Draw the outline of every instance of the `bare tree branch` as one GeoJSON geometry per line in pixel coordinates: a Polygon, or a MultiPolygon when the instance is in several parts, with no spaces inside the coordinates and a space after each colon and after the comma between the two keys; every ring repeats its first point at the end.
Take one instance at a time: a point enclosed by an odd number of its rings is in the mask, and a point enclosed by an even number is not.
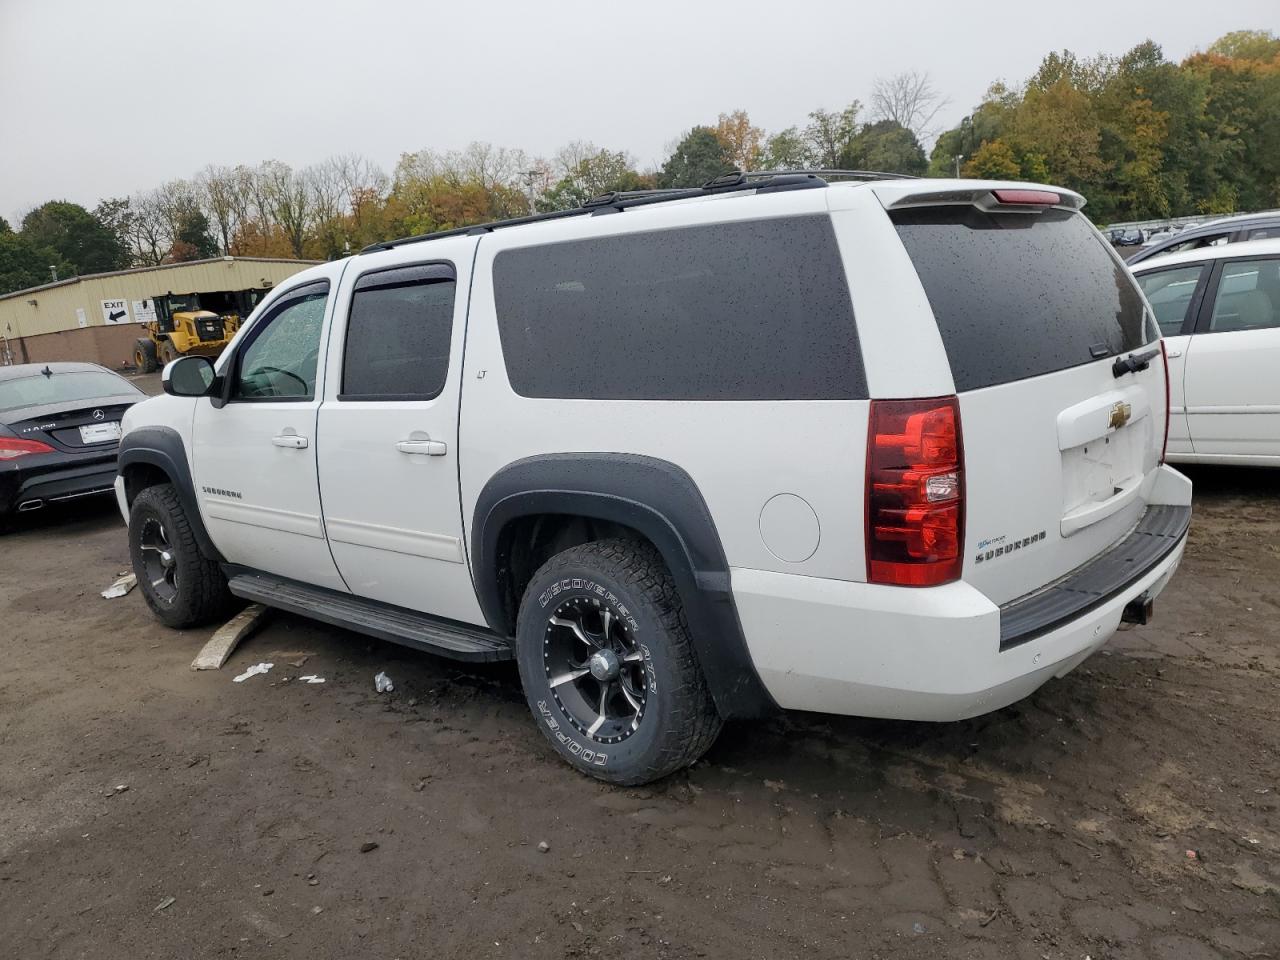
{"type": "Polygon", "coordinates": [[[950,102],[933,85],[928,72],[906,71],[887,78],[879,78],[874,83],[870,101],[872,117],[876,120],[888,120],[896,122],[913,133],[921,143],[934,137],[938,131],[934,124],[936,117],[950,102]]]}

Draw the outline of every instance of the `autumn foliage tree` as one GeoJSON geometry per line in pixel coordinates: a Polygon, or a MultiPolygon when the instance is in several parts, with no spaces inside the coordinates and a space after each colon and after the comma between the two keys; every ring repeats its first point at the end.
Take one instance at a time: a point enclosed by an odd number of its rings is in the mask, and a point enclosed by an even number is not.
{"type": "Polygon", "coordinates": [[[1172,62],[1149,40],[1120,55],[1081,57],[1067,50],[1048,53],[1032,75],[1017,87],[995,82],[969,114],[934,138],[935,121],[948,102],[927,73],[909,70],[873,81],[867,105],[850,97],[834,109],[819,105],[788,126],[767,132],[739,108],[686,130],[659,165],[646,169],[625,151],[574,139],[547,158],[480,141],[458,150],[423,149],[402,154],[390,175],[358,152],[339,154],[298,169],[273,159],[254,165],[207,165],[190,179],[173,180],[127,198],[106,198],[92,211],[65,201],[47,202],[25,216],[19,229],[0,229],[0,289],[45,282],[52,268],[61,276],[222,255],[332,259],[396,236],[428,233],[543,211],[571,209],[604,194],[658,187],[695,187],[736,169],[860,168],[901,173],[1027,180],[1060,184],[1087,195],[1087,213],[1100,222],[1280,207],[1280,38],[1270,31],[1230,32],[1181,62],[1172,62]],[[923,144],[933,144],[926,163],[923,144]]]}
{"type": "Polygon", "coordinates": [[[1088,213],[1100,222],[1263,209],[1280,205],[1280,39],[1269,32],[1243,31],[1229,34],[1178,64],[1167,61],[1158,45],[1146,41],[1119,57],[1080,58],[1067,51],[1048,55],[1034,75],[1017,91],[995,86],[969,117],[939,137],[932,156],[930,174],[949,175],[956,154],[965,156],[965,175],[1009,177],[1056,183],[1081,191],[1089,200],[1088,213]]]}

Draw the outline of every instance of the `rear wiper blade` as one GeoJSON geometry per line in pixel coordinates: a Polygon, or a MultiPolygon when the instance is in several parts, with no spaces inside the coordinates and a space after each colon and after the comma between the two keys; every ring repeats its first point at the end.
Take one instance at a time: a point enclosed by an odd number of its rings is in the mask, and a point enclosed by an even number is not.
{"type": "Polygon", "coordinates": [[[1119,378],[1129,373],[1135,373],[1149,368],[1151,360],[1155,358],[1161,350],[1157,347],[1143,353],[1117,358],[1114,363],[1112,369],[1115,378],[1119,378]]]}

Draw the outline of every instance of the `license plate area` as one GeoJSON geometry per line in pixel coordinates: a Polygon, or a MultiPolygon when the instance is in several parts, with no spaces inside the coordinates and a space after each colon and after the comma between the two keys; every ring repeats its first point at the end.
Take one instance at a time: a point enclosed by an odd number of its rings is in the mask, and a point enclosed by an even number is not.
{"type": "Polygon", "coordinates": [[[1150,418],[1143,418],[1116,431],[1062,451],[1063,487],[1064,496],[1061,534],[1068,536],[1109,516],[1121,509],[1136,496],[1143,480],[1145,453],[1149,445],[1150,418]]]}
{"type": "Polygon", "coordinates": [[[122,434],[120,422],[116,421],[83,425],[79,427],[80,436],[82,444],[89,445],[119,440],[122,434]]]}

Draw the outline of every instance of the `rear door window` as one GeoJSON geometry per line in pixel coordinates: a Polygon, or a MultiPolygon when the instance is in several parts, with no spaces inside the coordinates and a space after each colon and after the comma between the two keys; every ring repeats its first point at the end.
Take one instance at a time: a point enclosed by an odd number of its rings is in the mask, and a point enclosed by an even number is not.
{"type": "Polygon", "coordinates": [[[1270,258],[1227,262],[1223,267],[1209,324],[1209,332],[1227,332],[1275,328],[1280,325],[1280,259],[1270,258]]]}
{"type": "Polygon", "coordinates": [[[1151,305],[1163,336],[1178,336],[1182,331],[1201,279],[1206,269],[1205,263],[1154,271],[1142,274],[1136,279],[1151,305]]]}
{"type": "Polygon", "coordinates": [[[454,268],[447,264],[425,264],[374,272],[362,276],[355,285],[349,315],[340,400],[429,400],[439,395],[447,379],[452,331],[455,289],[454,268]]]}
{"type": "Polygon", "coordinates": [[[530,397],[625,400],[797,400],[866,398],[866,386],[844,269],[829,217],[823,215],[736,222],[627,234],[507,250],[494,259],[494,285],[499,329],[509,380],[517,393],[530,397]]]}
{"type": "Polygon", "coordinates": [[[949,358],[957,390],[965,391],[1042,375],[1134,349],[1156,338],[1155,325],[1147,323],[1142,299],[1130,276],[1081,214],[1053,209],[1039,213],[990,213],[971,206],[942,206],[897,210],[891,216],[928,296],[949,358]]]}

